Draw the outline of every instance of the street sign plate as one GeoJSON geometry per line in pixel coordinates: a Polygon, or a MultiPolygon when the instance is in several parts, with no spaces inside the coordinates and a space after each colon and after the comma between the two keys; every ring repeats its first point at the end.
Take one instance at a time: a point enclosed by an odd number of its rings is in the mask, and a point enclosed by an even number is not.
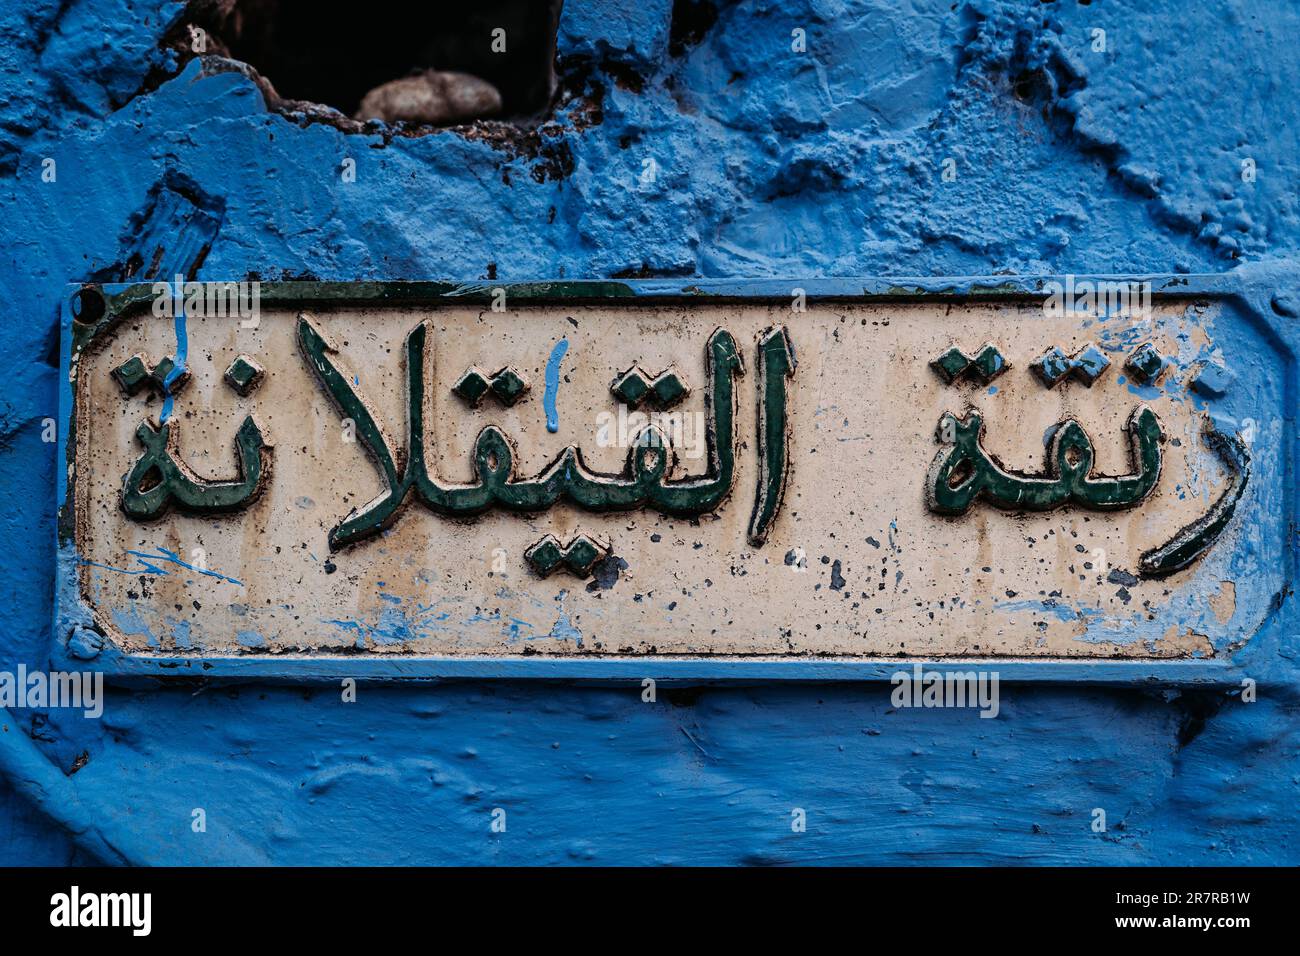
{"type": "Polygon", "coordinates": [[[1062,295],[1011,289],[962,294],[895,289],[864,295],[712,290],[593,285],[461,288],[425,285],[263,284],[256,288],[163,285],[78,291],[66,323],[68,467],[61,536],[66,571],[60,612],[70,653],[100,654],[110,669],[150,673],[337,673],[378,660],[408,676],[511,673],[510,661],[860,662],[904,658],[1222,662],[1258,629],[1286,566],[1283,529],[1263,518],[1285,498],[1280,386],[1288,371],[1260,331],[1218,298],[1124,284],[1121,297],[1084,309],[1074,279],[1062,295]],[[1254,416],[1224,417],[1235,374],[1251,366],[1254,416]]]}

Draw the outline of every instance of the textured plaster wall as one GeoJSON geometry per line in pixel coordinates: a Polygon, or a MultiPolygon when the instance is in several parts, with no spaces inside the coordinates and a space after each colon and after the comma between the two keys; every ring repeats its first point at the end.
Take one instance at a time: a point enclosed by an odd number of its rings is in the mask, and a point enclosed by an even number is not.
{"type": "MultiPolygon", "coordinates": [[[[40,441],[43,419],[56,416],[57,310],[68,281],[111,275],[135,253],[148,261],[162,239],[161,271],[183,266],[210,240],[199,278],[481,278],[1159,272],[1259,269],[1296,255],[1300,9],[1285,0],[728,2],[697,44],[670,45],[667,0],[568,0],[558,35],[565,99],[538,135],[515,138],[445,131],[412,139],[354,132],[269,112],[250,78],[195,61],[181,69],[159,42],[183,6],[158,0],[33,0],[0,9],[0,353],[6,361],[0,415],[0,662],[38,666],[46,654],[54,579],[55,446],[40,441]],[[146,214],[175,193],[175,218],[146,214]],[[792,29],[806,30],[807,53],[791,53],[792,29]],[[940,181],[944,159],[956,160],[957,181],[940,181]],[[1258,181],[1241,181],[1244,158],[1256,161],[1258,181]],[[1107,53],[1091,51],[1096,28],[1106,30],[1107,53]],[[339,177],[345,158],[356,161],[356,182],[339,177]],[[654,184],[639,182],[648,158],[658,167],[654,184]]],[[[0,862],[337,863],[789,862],[1298,863],[1300,747],[1295,640],[1285,640],[1256,704],[1205,693],[1004,687],[1001,717],[982,721],[974,711],[890,710],[881,687],[765,687],[679,691],[644,705],[637,690],[489,684],[362,690],[358,704],[340,705],[336,691],[250,686],[112,692],[102,721],[17,710],[0,718],[4,733],[30,735],[35,747],[9,759],[0,786],[0,862]],[[490,808],[507,808],[508,832],[489,832],[490,808]],[[1091,808],[1106,808],[1110,831],[1091,833],[1091,808]],[[790,808],[807,810],[808,832],[791,833],[790,808]],[[206,809],[207,833],[190,832],[192,808],[206,809]]]]}

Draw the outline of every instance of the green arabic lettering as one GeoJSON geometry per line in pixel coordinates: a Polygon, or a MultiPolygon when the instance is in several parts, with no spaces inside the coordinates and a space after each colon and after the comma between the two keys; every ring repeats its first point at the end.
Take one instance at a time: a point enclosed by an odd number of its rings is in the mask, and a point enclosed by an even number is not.
{"type": "Polygon", "coordinates": [[[1145,577],[1164,577],[1189,566],[1206,553],[1217,541],[1232,518],[1249,482],[1251,457],[1248,448],[1240,436],[1219,430],[1216,423],[1210,418],[1204,434],[1205,441],[1218,455],[1230,473],[1230,483],[1208,512],[1179,531],[1170,541],[1141,555],[1138,571],[1145,577]]]}
{"type": "Polygon", "coordinates": [[[577,446],[568,446],[533,479],[514,478],[515,451],[506,435],[494,426],[487,426],[477,436],[472,456],[475,479],[465,484],[442,483],[432,475],[426,455],[426,393],[424,375],[427,328],[423,322],[409,333],[406,342],[407,396],[407,460],[403,462],[347,377],[339,371],[329,356],[337,353],[304,313],[298,317],[299,344],[311,368],[342,414],[354,422],[357,435],[376,462],[388,486],[377,498],[350,514],[329,533],[330,547],[338,549],[377,534],[396,518],[411,491],[431,511],[452,517],[472,517],[495,507],[514,512],[538,512],[565,500],[587,511],[620,511],[649,506],[669,516],[694,517],[716,509],[731,490],[735,470],[734,377],[745,372],[733,336],[719,327],[709,339],[706,402],[706,438],[709,466],[705,474],[669,480],[665,478],[676,462],[668,440],[656,425],[645,426],[634,439],[622,474],[602,474],[587,467],[577,446]]]}
{"type": "Polygon", "coordinates": [[[785,328],[779,326],[766,331],[759,340],[757,365],[758,391],[757,430],[759,469],[756,496],[748,533],[749,540],[756,548],[763,545],[782,502],[789,464],[789,448],[786,379],[794,376],[796,364],[792,346],[785,328]]]}
{"type": "Polygon", "coordinates": [[[1007,471],[982,448],[983,419],[972,409],[963,420],[946,413],[939,422],[938,438],[951,446],[937,453],[927,478],[927,504],[933,512],[952,515],[965,513],[978,498],[1002,509],[1044,511],[1070,503],[1094,510],[1112,510],[1132,507],[1144,499],[1155,487],[1161,470],[1160,427],[1154,412],[1144,405],[1135,409],[1125,427],[1130,440],[1133,474],[1119,477],[1089,478],[1094,460],[1093,446],[1083,427],[1071,418],[1057,426],[1047,452],[1046,475],[1028,476],[1007,471]]]}
{"type": "Polygon", "coordinates": [[[235,444],[238,457],[239,479],[227,481],[213,481],[199,478],[178,456],[180,423],[174,419],[158,427],[145,420],[136,428],[136,437],[146,450],[124,477],[120,506],[127,515],[136,520],[149,520],[162,516],[174,504],[189,514],[216,514],[240,510],[256,500],[264,488],[270,472],[270,450],[253,418],[245,418],[237,432],[235,444]]]}

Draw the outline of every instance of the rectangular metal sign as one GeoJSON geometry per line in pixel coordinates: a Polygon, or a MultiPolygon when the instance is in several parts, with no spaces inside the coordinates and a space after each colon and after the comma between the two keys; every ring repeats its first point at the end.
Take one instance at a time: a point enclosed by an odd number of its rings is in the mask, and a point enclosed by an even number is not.
{"type": "Polygon", "coordinates": [[[475,287],[422,284],[178,283],[78,290],[65,321],[67,479],[61,525],[61,651],[118,672],[169,675],[633,675],[729,676],[726,665],[762,664],[781,676],[874,675],[898,659],[1006,659],[1057,664],[1078,660],[1220,667],[1255,633],[1289,565],[1281,523],[1263,518],[1286,501],[1282,404],[1288,368],[1259,328],[1223,298],[1179,284],[1117,281],[1086,302],[1085,279],[1031,287],[799,289],[792,283],[706,289],[637,284],[475,287]],[[1250,417],[1225,418],[1235,373],[1254,366],[1250,417]]]}

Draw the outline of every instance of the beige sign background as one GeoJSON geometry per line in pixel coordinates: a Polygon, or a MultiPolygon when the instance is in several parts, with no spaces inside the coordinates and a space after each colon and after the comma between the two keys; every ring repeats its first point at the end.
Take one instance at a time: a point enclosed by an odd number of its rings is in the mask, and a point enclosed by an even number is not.
{"type": "MultiPolygon", "coordinates": [[[[495,423],[515,441],[518,475],[533,476],[572,444],[597,471],[619,471],[628,457],[610,381],[635,364],[653,375],[672,366],[693,390],[680,406],[682,471],[703,473],[707,461],[691,454],[704,418],[706,340],[720,326],[735,336],[747,369],[737,381],[737,472],[730,498],[700,520],[675,520],[647,510],[593,515],[563,503],[533,516],[494,512],[454,521],[411,502],[383,535],[331,554],[328,530],[385,488],[380,473],[308,367],[294,333],[299,310],[263,310],[255,329],[228,318],[187,318],[189,385],[174,399],[183,461],[204,478],[236,478],[235,433],[247,413],[274,447],[267,491],[246,510],[223,516],[168,515],[154,522],[131,521],[120,508],[123,478],[143,451],[133,435],[141,420],[160,416],[159,396],[124,397],[110,371],[140,351],[155,363],[178,348],[173,320],[146,313],[129,320],[80,359],[76,461],[81,588],[110,639],[129,652],[263,655],[321,652],[451,655],[530,654],[1133,657],[1211,657],[1265,610],[1236,608],[1233,580],[1205,580],[1205,562],[1164,580],[1135,580],[1138,557],[1201,515],[1226,484],[1224,468],[1202,443],[1203,420],[1187,397],[1183,369],[1170,369],[1157,392],[1141,396],[1121,380],[1128,347],[1107,352],[1113,366],[1091,388],[1070,380],[1049,391],[1028,369],[1053,344],[1071,353],[1100,334],[1073,318],[1048,318],[1036,304],[812,304],[800,315],[781,304],[515,306],[502,314],[478,307],[312,309],[313,322],[338,348],[337,361],[399,447],[406,432],[405,335],[424,319],[432,332],[426,378],[432,409],[430,463],[446,481],[469,481],[475,437],[495,423]],[[943,517],[926,510],[925,487],[941,415],[976,406],[987,423],[986,447],[1010,469],[1042,473],[1048,429],[1073,416],[1094,441],[1097,474],[1125,474],[1132,470],[1124,424],[1142,401],[1157,414],[1165,437],[1163,470],[1154,494],[1133,509],[1099,513],[1071,505],[1043,514],[1009,514],[978,501],[965,516],[943,517]],[[756,342],[773,325],[786,326],[799,363],[788,392],[790,466],[784,502],[765,545],[755,548],[745,535],[759,480],[756,446],[756,342]],[[608,544],[613,556],[584,580],[559,571],[543,579],[524,561],[525,550],[549,532],[565,543],[581,531],[608,544]],[[927,364],[954,343],[971,354],[992,341],[1011,364],[993,383],[945,384],[927,364]],[[509,364],[532,386],[512,408],[489,397],[473,409],[450,388],[471,365],[490,373],[509,364]],[[264,382],[245,398],[222,382],[225,369],[241,353],[265,367],[264,382]],[[558,431],[548,432],[543,400],[546,361],[559,340],[567,340],[556,398],[558,431]]],[[[1185,305],[1158,305],[1151,317],[1110,319],[1106,333],[1116,342],[1152,341],[1165,355],[1186,354],[1206,341],[1185,305]]],[[[1235,526],[1215,546],[1233,549],[1235,526]]]]}

